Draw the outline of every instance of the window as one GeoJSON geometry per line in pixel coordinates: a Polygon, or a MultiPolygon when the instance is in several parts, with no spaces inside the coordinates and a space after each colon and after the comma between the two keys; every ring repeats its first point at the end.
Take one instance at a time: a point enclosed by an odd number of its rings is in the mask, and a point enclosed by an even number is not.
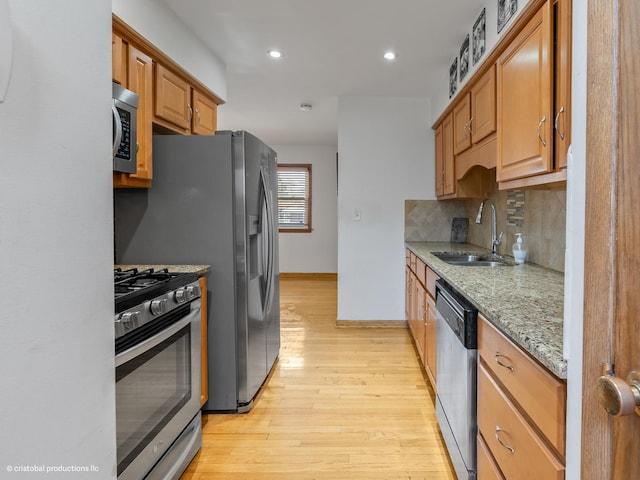
{"type": "Polygon", "coordinates": [[[311,165],[307,164],[283,164],[278,166],[278,219],[280,232],[297,232],[306,233],[311,232],[311,165]]]}

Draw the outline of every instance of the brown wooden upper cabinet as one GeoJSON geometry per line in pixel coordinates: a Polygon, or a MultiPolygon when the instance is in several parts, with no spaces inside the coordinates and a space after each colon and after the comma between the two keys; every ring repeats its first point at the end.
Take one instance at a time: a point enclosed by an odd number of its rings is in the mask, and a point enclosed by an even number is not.
{"type": "Polygon", "coordinates": [[[450,113],[437,128],[435,133],[436,155],[435,163],[436,167],[435,178],[435,190],[438,197],[455,194],[454,155],[454,134],[453,113],[450,113]]]}
{"type": "Polygon", "coordinates": [[[194,110],[194,115],[192,121],[192,133],[202,135],[214,135],[217,127],[217,105],[212,99],[193,88],[192,91],[192,102],[194,110]]]}
{"type": "Polygon", "coordinates": [[[454,121],[454,154],[458,155],[496,131],[496,88],[495,69],[493,65],[471,88],[470,92],[462,97],[454,107],[453,111],[454,121]]]}
{"type": "Polygon", "coordinates": [[[553,7],[556,20],[555,85],[554,129],[555,133],[554,142],[556,163],[559,168],[567,168],[567,154],[568,148],[571,143],[571,69],[572,15],[572,0],[558,0],[553,7]]]}
{"type": "Polygon", "coordinates": [[[566,158],[571,139],[571,31],[572,0],[531,0],[523,9],[518,19],[499,41],[472,78],[434,124],[436,164],[435,188],[438,199],[483,197],[487,195],[491,184],[497,181],[499,189],[523,188],[541,185],[549,187],[565,185],[566,181],[566,158]]]}
{"type": "Polygon", "coordinates": [[[122,37],[112,32],[112,80],[121,85],[126,86],[126,63],[126,54],[123,50],[123,42],[122,37]]]}
{"type": "Polygon", "coordinates": [[[213,100],[200,92],[187,81],[162,65],[156,63],[155,80],[156,89],[154,107],[154,122],[176,132],[183,134],[196,134],[211,135],[215,134],[217,115],[217,106],[213,100]]]}
{"type": "Polygon", "coordinates": [[[496,177],[501,189],[522,187],[566,181],[566,152],[570,139],[570,82],[571,0],[547,0],[500,56],[496,64],[497,72],[498,141],[496,177]]]}
{"type": "Polygon", "coordinates": [[[153,80],[152,59],[118,34],[112,32],[112,80],[138,94],[137,131],[137,172],[132,174],[113,172],[113,179],[114,187],[150,187],[152,178],[152,146],[153,80]]]}
{"type": "Polygon", "coordinates": [[[551,5],[547,2],[525,27],[501,56],[497,62],[498,110],[498,143],[497,178],[499,182],[537,174],[550,172],[553,166],[552,131],[552,61],[551,57],[552,35],[551,5]]]}
{"type": "Polygon", "coordinates": [[[223,102],[183,69],[117,17],[113,15],[112,46],[112,80],[138,94],[137,133],[138,148],[137,159],[137,172],[133,174],[113,172],[114,187],[150,187],[152,183],[152,136],[156,126],[163,132],[168,130],[181,134],[189,134],[214,135],[217,127],[217,105],[223,102]]]}

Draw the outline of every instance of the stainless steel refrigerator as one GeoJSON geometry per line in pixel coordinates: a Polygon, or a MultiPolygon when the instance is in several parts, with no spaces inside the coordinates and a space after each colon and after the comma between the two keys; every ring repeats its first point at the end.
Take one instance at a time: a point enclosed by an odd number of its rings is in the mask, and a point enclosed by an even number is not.
{"type": "Polygon", "coordinates": [[[207,264],[212,267],[208,275],[208,401],[204,407],[205,411],[243,412],[250,410],[255,396],[269,373],[279,353],[280,333],[277,198],[277,161],[275,152],[252,134],[241,132],[218,132],[213,136],[183,136],[173,135],[153,136],[153,186],[148,189],[117,189],[114,194],[115,259],[118,264],[207,264]]]}

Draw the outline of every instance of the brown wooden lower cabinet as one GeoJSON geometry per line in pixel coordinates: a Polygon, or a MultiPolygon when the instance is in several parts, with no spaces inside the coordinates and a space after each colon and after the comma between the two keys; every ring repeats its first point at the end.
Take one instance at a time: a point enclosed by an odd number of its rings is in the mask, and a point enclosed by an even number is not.
{"type": "Polygon", "coordinates": [[[434,298],[427,292],[426,298],[427,309],[425,339],[425,348],[426,352],[425,359],[425,368],[430,381],[435,392],[436,389],[436,310],[434,298]]]}
{"type": "Polygon", "coordinates": [[[436,387],[436,321],[435,298],[435,280],[440,277],[427,265],[412,252],[407,249],[406,254],[405,311],[408,324],[420,359],[434,391],[436,387]]]}
{"type": "MultiPolygon", "coordinates": [[[[543,440],[491,376],[481,360],[478,370],[478,429],[506,480],[560,480],[564,479],[565,468],[558,458],[547,446],[543,440]]],[[[479,466],[479,475],[484,476],[487,472],[481,471],[479,466]]]]}
{"type": "Polygon", "coordinates": [[[507,338],[479,314],[478,329],[478,347],[479,355],[490,374],[519,406],[560,457],[564,460],[566,431],[565,427],[566,415],[566,383],[553,375],[507,338]]]}
{"type": "Polygon", "coordinates": [[[505,480],[481,434],[477,434],[477,480],[505,480]]]}
{"type": "Polygon", "coordinates": [[[207,350],[208,346],[207,337],[207,278],[203,276],[199,278],[199,284],[201,292],[201,396],[200,403],[201,407],[208,401],[208,359],[207,350]]]}

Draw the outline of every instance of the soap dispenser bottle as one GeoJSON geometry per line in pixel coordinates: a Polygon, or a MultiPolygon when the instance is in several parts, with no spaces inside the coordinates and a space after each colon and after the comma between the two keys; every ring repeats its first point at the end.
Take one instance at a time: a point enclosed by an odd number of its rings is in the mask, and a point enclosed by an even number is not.
{"type": "Polygon", "coordinates": [[[515,233],[516,241],[513,245],[513,253],[514,259],[516,264],[521,264],[525,263],[527,252],[527,250],[522,237],[522,233],[515,233]]]}

